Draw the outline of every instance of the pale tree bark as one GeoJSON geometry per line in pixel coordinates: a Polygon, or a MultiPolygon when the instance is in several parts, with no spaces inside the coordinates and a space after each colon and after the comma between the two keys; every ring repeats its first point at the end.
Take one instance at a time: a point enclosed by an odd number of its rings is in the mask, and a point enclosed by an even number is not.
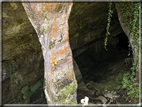
{"type": "Polygon", "coordinates": [[[69,29],[68,20],[69,16],[73,3],[49,3],[45,2],[47,3],[22,3],[25,10],[29,19],[33,26],[36,32],[40,42],[42,46],[42,50],[44,59],[44,90],[48,105],[49,104],[68,104],[77,103],[77,96],[76,94],[77,84],[74,71],[73,68],[73,63],[72,52],[69,43],[69,35],[68,31],[69,29]]]}

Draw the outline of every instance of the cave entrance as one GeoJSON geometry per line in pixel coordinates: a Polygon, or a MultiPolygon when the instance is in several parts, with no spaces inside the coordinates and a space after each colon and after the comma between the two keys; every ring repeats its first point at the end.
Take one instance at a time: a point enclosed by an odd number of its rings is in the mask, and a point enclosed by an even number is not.
{"type": "Polygon", "coordinates": [[[85,83],[85,84],[89,82],[89,81],[93,81],[99,83],[103,81],[105,81],[110,78],[112,78],[111,81],[112,80],[116,78],[113,78],[116,75],[120,72],[125,70],[129,70],[132,66],[132,62],[133,58],[132,54],[131,47],[130,48],[128,47],[129,43],[128,37],[126,36],[124,32],[123,32],[119,34],[114,38],[118,38],[118,42],[115,48],[110,50],[107,52],[103,50],[98,51],[98,53],[95,52],[95,50],[94,46],[93,46],[89,48],[84,52],[77,57],[74,57],[74,58],[78,65],[82,75],[83,79],[83,80],[85,83]],[[128,56],[129,52],[131,54],[128,56]],[[106,56],[103,55],[105,54],[106,56]],[[128,62],[127,60],[128,58],[128,62]],[[108,55],[109,54],[111,55],[108,55]]]}
{"type": "MultiPolygon", "coordinates": [[[[124,91],[122,87],[123,74],[130,70],[131,66],[132,68],[133,57],[131,49],[131,46],[130,48],[128,47],[129,41],[127,37],[124,32],[121,33],[116,36],[117,37],[119,41],[114,49],[107,51],[109,52],[103,53],[101,53],[105,51],[103,50],[98,52],[100,53],[95,53],[94,50],[95,50],[93,46],[89,48],[77,57],[74,57],[74,59],[77,63],[81,73],[82,77],[83,82],[77,81],[78,82],[77,97],[78,102],[79,104],[80,100],[86,96],[87,96],[91,99],[89,101],[93,104],[100,104],[104,103],[101,101],[102,99],[97,99],[103,96],[104,98],[104,94],[103,92],[102,94],[102,90],[109,90],[108,93],[116,92],[119,94],[115,96],[119,97],[117,101],[118,101],[121,102],[123,104],[126,103],[130,103],[128,102],[122,102],[120,101],[125,101],[123,97],[124,95],[124,91]],[[103,56],[101,55],[105,54],[107,55],[104,57],[99,59],[99,55],[103,56]],[[85,85],[79,85],[83,83],[84,82],[85,85]],[[128,57],[128,55],[130,51],[130,55],[128,57]],[[112,54],[108,55],[107,54],[111,53],[112,54]],[[95,93],[91,95],[90,93],[95,93]],[[84,87],[86,86],[87,88],[84,87]],[[97,56],[98,54],[98,58],[97,56]]],[[[113,104],[117,104],[115,100],[111,102],[110,98],[109,97],[105,97],[105,98],[109,98],[107,100],[107,104],[109,103],[113,104]]]]}
{"type": "MultiPolygon", "coordinates": [[[[77,64],[81,73],[82,77],[82,81],[77,81],[78,83],[78,87],[77,98],[78,102],[86,96],[93,99],[88,100],[90,101],[94,104],[99,104],[101,103],[95,101],[96,96],[92,98],[96,93],[97,96],[102,95],[106,95],[102,92],[105,90],[114,91],[112,92],[117,91],[121,97],[122,96],[123,96],[124,91],[123,91],[121,82],[123,78],[123,74],[127,71],[132,67],[133,57],[131,49],[131,47],[128,47],[129,42],[128,38],[122,29],[120,25],[115,7],[112,9],[114,10],[113,15],[111,22],[112,24],[110,27],[110,32],[111,34],[108,39],[107,46],[107,52],[104,47],[104,42],[106,31],[107,20],[108,8],[108,3],[74,3],[71,12],[69,19],[69,40],[73,55],[73,57],[77,64]],[[131,54],[128,56],[129,52],[131,54]]],[[[98,100],[102,103],[101,99],[96,99],[98,100]]],[[[113,93],[109,93],[109,95],[114,95],[113,94],[113,93]]],[[[111,104],[110,100],[107,100],[109,104],[110,102],[111,104]]],[[[112,101],[114,105],[115,104],[117,103],[112,101]]],[[[120,104],[125,103],[120,101],[120,104]]],[[[109,96],[108,97],[104,97],[106,98],[110,97],[109,99],[112,98],[109,96]]],[[[124,100],[122,97],[119,98],[124,100]]]]}

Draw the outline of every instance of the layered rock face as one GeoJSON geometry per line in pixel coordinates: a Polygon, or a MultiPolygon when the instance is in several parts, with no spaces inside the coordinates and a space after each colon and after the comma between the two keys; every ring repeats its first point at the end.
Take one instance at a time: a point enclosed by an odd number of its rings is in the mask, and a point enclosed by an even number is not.
{"type": "Polygon", "coordinates": [[[123,32],[122,28],[121,28],[118,20],[117,13],[114,7],[113,8],[114,11],[112,19],[111,18],[110,33],[111,35],[109,36],[107,45],[108,51],[107,53],[105,49],[104,48],[104,40],[106,36],[106,30],[108,11],[108,3],[74,3],[70,16],[69,21],[69,26],[70,42],[74,57],[76,57],[80,55],[82,53],[88,50],[89,55],[93,57],[97,56],[98,57],[94,60],[101,60],[112,55],[113,53],[112,51],[115,49],[119,41],[119,39],[117,35],[123,32]]]}
{"type": "Polygon", "coordinates": [[[3,11],[3,19],[2,23],[3,27],[2,32],[2,76],[3,83],[2,84],[3,99],[3,103],[19,103],[23,96],[20,91],[21,91],[22,87],[26,86],[31,85],[37,82],[37,80],[43,77],[44,71],[44,62],[40,44],[36,33],[27,16],[21,3],[3,3],[2,7],[3,11]],[[15,99],[15,101],[13,100],[11,99],[15,99]]]}

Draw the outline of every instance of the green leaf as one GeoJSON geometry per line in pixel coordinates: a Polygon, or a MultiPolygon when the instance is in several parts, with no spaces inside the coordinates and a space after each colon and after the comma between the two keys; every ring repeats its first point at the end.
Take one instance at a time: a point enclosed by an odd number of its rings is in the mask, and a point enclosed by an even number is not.
{"type": "Polygon", "coordinates": [[[41,85],[41,82],[39,80],[38,82],[30,86],[30,89],[33,94],[41,85]]]}

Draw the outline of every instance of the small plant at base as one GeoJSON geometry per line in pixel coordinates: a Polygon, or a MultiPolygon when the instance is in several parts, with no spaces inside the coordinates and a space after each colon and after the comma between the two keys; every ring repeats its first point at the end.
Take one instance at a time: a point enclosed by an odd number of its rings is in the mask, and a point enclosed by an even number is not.
{"type": "Polygon", "coordinates": [[[128,97],[132,97],[133,96],[135,98],[139,98],[139,87],[134,87],[133,85],[133,81],[134,83],[136,79],[135,76],[134,78],[135,74],[133,71],[132,73],[129,71],[125,73],[123,77],[122,83],[123,87],[122,88],[127,90],[127,93],[128,97]]]}

